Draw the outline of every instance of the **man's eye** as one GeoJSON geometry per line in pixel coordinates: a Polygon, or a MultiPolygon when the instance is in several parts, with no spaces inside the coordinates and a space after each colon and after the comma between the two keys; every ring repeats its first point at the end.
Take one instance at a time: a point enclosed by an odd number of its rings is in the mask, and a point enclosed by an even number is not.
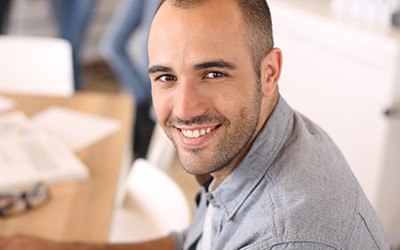
{"type": "Polygon", "coordinates": [[[224,73],[218,72],[209,72],[203,77],[206,78],[211,79],[220,78],[226,76],[224,73]]]}
{"type": "Polygon", "coordinates": [[[176,80],[176,77],[172,75],[164,75],[157,77],[156,81],[157,80],[158,81],[165,82],[172,81],[176,80]]]}

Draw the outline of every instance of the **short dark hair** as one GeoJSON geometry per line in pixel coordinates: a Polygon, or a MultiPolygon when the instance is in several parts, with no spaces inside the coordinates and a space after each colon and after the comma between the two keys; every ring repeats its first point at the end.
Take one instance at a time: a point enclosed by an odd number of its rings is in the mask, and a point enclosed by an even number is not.
{"type": "MultiPolygon", "coordinates": [[[[237,3],[243,15],[245,23],[248,27],[247,42],[251,55],[254,67],[257,77],[261,76],[260,64],[266,55],[274,46],[271,15],[269,7],[266,0],[232,0],[237,3]]],[[[171,5],[180,8],[188,8],[196,6],[210,0],[162,0],[160,4],[159,8],[167,1],[171,2],[171,5]]]]}

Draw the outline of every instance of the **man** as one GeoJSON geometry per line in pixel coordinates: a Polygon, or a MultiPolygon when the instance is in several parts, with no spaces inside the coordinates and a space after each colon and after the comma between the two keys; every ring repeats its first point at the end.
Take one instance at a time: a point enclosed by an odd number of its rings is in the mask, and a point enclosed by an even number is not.
{"type": "Polygon", "coordinates": [[[43,244],[42,249],[152,249],[358,249],[389,249],[378,219],[338,149],[323,131],[306,118],[293,111],[279,94],[277,85],[281,71],[282,59],[281,51],[273,46],[271,23],[268,5],[262,0],[166,0],[162,4],[153,21],[149,40],[150,74],[152,85],[154,106],[159,122],[176,146],[182,164],[186,171],[195,175],[210,174],[213,178],[207,182],[201,195],[192,226],[183,234],[173,234],[163,239],[138,245],[106,245],[62,244],[24,237],[3,240],[0,245],[7,241],[16,243],[43,244]]]}

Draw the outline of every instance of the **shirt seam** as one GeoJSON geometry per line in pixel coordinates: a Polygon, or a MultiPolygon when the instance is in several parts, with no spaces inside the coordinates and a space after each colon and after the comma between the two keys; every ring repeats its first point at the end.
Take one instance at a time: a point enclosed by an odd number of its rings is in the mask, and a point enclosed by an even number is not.
{"type": "MultiPolygon", "coordinates": [[[[276,225],[276,212],[275,205],[271,196],[271,194],[272,193],[268,192],[269,198],[271,202],[271,204],[273,211],[272,219],[273,233],[276,239],[277,237],[278,239],[278,235],[276,225]]],[[[269,175],[267,175],[270,180],[271,182],[271,179],[269,175]]],[[[281,238],[280,240],[282,240],[281,238]]]]}
{"type": "Polygon", "coordinates": [[[357,209],[359,205],[359,190],[360,189],[356,188],[356,195],[355,204],[352,217],[351,218],[352,223],[349,226],[349,228],[347,233],[341,245],[341,249],[344,249],[344,245],[349,241],[351,236],[354,234],[357,223],[356,225],[357,220],[355,218],[358,213],[359,215],[358,209],[357,209]]]}
{"type": "Polygon", "coordinates": [[[258,249],[261,247],[265,247],[265,245],[268,245],[268,249],[271,249],[280,245],[288,244],[293,243],[306,243],[322,245],[332,248],[337,250],[338,248],[327,243],[315,241],[305,240],[288,240],[286,241],[278,241],[277,243],[271,244],[266,241],[261,242],[256,245],[252,246],[244,247],[246,248],[241,248],[241,250],[245,250],[258,249]]]}
{"type": "Polygon", "coordinates": [[[363,215],[359,212],[358,211],[358,215],[361,217],[362,221],[366,227],[374,242],[378,249],[380,249],[379,245],[375,239],[375,238],[371,231],[370,232],[370,227],[369,229],[368,225],[365,220],[363,215]]]}
{"type": "MultiPolygon", "coordinates": [[[[270,167],[276,159],[283,149],[283,146],[285,142],[284,138],[286,138],[286,137],[289,132],[290,121],[289,119],[286,126],[285,131],[279,143],[279,150],[276,150],[276,152],[274,156],[271,160],[268,165],[268,169],[266,171],[264,175],[268,178],[268,182],[272,183],[273,184],[275,183],[272,177],[269,175],[270,167]]],[[[273,199],[271,195],[271,190],[269,190],[268,193],[269,198],[272,206],[273,212],[272,219],[274,234],[275,238],[278,238],[278,235],[276,225],[276,212],[275,205],[273,199]]],[[[288,115],[291,116],[294,114],[292,110],[291,109],[288,115]]],[[[282,235],[280,238],[281,242],[283,240],[282,235]]],[[[294,121],[294,118],[291,119],[294,121]]]]}

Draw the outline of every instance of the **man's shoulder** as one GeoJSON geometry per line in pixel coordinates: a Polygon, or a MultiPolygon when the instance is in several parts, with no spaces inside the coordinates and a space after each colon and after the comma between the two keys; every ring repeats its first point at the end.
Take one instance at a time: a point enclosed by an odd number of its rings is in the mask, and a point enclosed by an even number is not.
{"type": "Polygon", "coordinates": [[[245,230],[250,234],[259,235],[250,245],[249,249],[303,249],[293,247],[299,245],[309,249],[388,249],[387,242],[379,220],[360,187],[356,185],[352,188],[339,188],[336,183],[327,181],[325,185],[317,183],[315,188],[309,188],[315,184],[310,182],[301,186],[280,185],[278,182],[270,186],[271,180],[265,180],[264,191],[260,190],[254,200],[254,209],[248,209],[252,212],[242,218],[241,225],[245,224],[249,227],[245,230]],[[308,248],[304,246],[315,246],[315,248],[308,248]]]}
{"type": "Polygon", "coordinates": [[[354,226],[355,220],[359,206],[358,202],[359,196],[358,189],[355,183],[351,183],[343,182],[342,178],[336,179],[336,177],[319,171],[315,171],[315,175],[306,172],[304,176],[297,176],[297,174],[288,174],[281,178],[271,179],[269,187],[267,187],[266,198],[273,206],[273,211],[271,212],[275,233],[275,237],[281,240],[278,242],[319,242],[339,248],[339,244],[345,241],[348,234],[354,226]]]}
{"type": "Polygon", "coordinates": [[[263,190],[264,194],[259,193],[264,201],[263,207],[268,208],[267,216],[271,216],[271,225],[273,225],[273,239],[280,239],[275,243],[290,242],[317,242],[340,249],[353,241],[354,247],[363,245],[376,247],[385,246],[385,237],[378,218],[340,151],[325,132],[306,117],[294,112],[294,125],[291,137],[289,138],[266,175],[263,190]]]}

